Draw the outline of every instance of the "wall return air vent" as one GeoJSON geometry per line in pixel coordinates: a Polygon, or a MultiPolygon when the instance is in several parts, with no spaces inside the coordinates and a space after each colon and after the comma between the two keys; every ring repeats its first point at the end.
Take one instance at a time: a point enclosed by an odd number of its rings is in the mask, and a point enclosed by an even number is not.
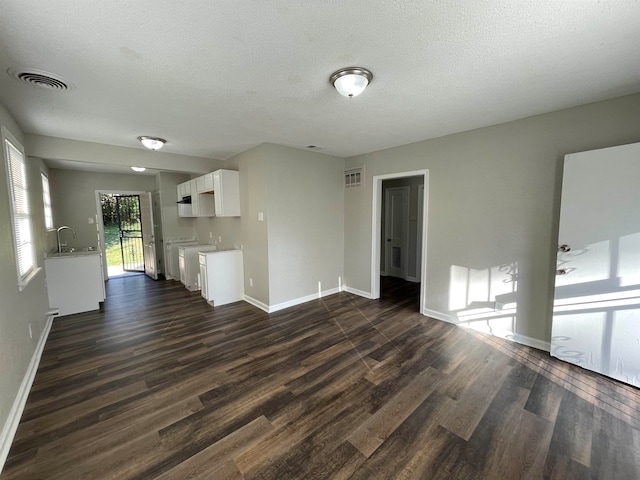
{"type": "Polygon", "coordinates": [[[360,166],[352,168],[345,170],[344,177],[344,182],[345,188],[359,188],[364,186],[364,166],[360,166]]]}
{"type": "Polygon", "coordinates": [[[62,78],[51,73],[35,69],[27,68],[12,68],[6,71],[11,76],[16,79],[29,85],[59,91],[68,91],[73,90],[74,86],[62,78]]]}

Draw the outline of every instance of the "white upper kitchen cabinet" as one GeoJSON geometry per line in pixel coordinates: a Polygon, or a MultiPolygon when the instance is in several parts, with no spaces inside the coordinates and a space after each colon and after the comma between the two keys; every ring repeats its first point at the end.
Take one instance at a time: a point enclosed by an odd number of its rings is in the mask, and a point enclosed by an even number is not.
{"type": "Polygon", "coordinates": [[[191,204],[179,204],[178,213],[179,217],[235,217],[240,216],[239,172],[228,170],[218,170],[177,185],[178,201],[190,195],[191,199],[191,204]]]}
{"type": "MultiPolygon", "coordinates": [[[[178,217],[193,217],[197,216],[194,212],[193,208],[192,203],[181,203],[185,197],[191,197],[191,201],[193,202],[192,187],[192,181],[188,181],[177,185],[178,212],[178,217]]],[[[195,192],[195,187],[193,191],[195,192]]]]}
{"type": "Polygon", "coordinates": [[[200,209],[199,195],[197,192],[197,179],[193,179],[188,182],[190,185],[191,197],[192,215],[190,216],[196,217],[201,216],[200,209]]]}
{"type": "Polygon", "coordinates": [[[192,182],[188,181],[178,185],[177,188],[178,198],[179,200],[186,196],[191,195],[192,191],[191,190],[191,183],[192,182]]]}
{"type": "Polygon", "coordinates": [[[196,178],[196,189],[197,193],[211,193],[214,189],[214,176],[213,172],[204,175],[196,178]]]}
{"type": "Polygon", "coordinates": [[[239,175],[238,171],[224,170],[218,170],[213,172],[213,181],[215,205],[215,215],[221,217],[236,217],[241,215],[240,210],[239,175]]]}

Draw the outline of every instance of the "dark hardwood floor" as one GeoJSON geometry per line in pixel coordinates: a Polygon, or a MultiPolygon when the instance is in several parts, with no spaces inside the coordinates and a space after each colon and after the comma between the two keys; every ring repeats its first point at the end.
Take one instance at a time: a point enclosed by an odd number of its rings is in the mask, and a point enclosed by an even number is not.
{"type": "Polygon", "coordinates": [[[383,298],[374,302],[344,292],[269,315],[244,302],[212,308],[196,293],[186,291],[179,283],[138,276],[109,280],[104,310],[55,319],[28,402],[1,478],[12,479],[202,478],[207,479],[474,479],[559,478],[640,479],[640,391],[551,358],[546,353],[421,316],[418,312],[417,286],[383,278],[383,298]]]}

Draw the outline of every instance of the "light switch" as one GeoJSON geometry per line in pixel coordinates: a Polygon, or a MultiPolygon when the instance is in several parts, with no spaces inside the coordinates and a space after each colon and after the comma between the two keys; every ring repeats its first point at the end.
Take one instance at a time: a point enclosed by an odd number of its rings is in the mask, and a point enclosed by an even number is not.
{"type": "Polygon", "coordinates": [[[258,215],[258,221],[264,221],[264,216],[263,212],[259,212],[258,215]]]}
{"type": "Polygon", "coordinates": [[[91,217],[88,218],[88,223],[90,224],[94,224],[94,219],[91,217]]]}

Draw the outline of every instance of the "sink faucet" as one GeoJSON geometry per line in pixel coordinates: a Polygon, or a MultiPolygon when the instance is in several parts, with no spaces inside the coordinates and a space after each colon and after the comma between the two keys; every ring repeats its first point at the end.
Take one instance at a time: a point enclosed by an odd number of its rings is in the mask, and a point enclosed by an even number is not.
{"type": "Polygon", "coordinates": [[[57,242],[58,252],[62,252],[61,246],[60,235],[60,231],[66,229],[70,230],[73,234],[73,238],[77,238],[76,231],[75,233],[74,229],[68,226],[62,226],[58,228],[57,229],[57,242]]]}

